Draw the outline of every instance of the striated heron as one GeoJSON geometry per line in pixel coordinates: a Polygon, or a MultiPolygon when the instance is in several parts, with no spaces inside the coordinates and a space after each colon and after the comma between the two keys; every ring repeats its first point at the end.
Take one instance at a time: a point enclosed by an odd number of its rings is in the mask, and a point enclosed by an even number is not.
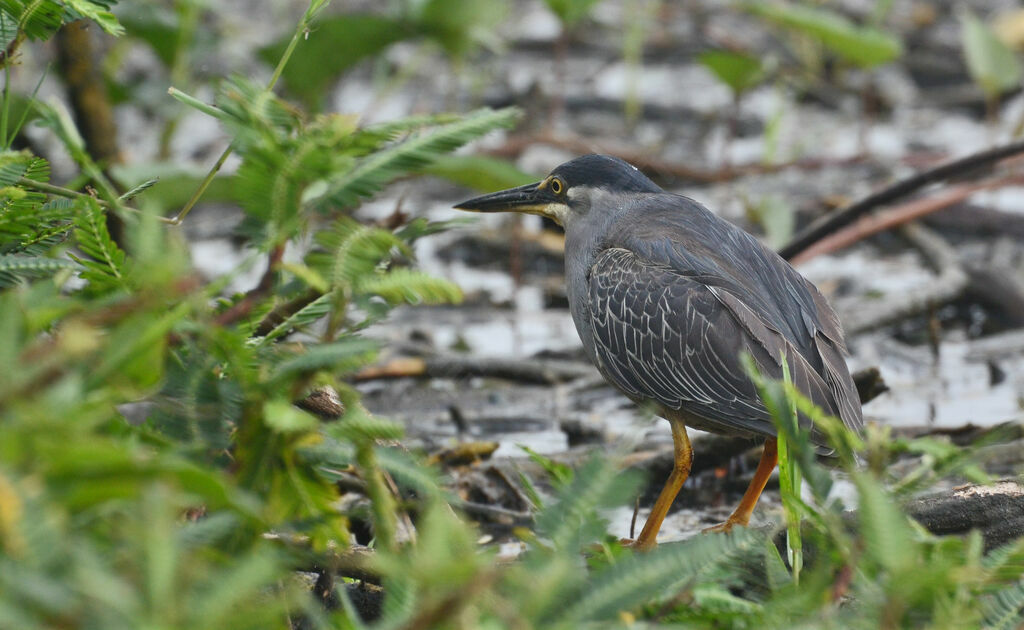
{"type": "MultiPolygon", "coordinates": [[[[565,228],[565,278],[572,317],[587,354],[607,380],[636,402],[651,403],[671,425],[675,455],[673,469],[635,545],[642,550],[653,546],[665,516],[689,474],[693,455],[685,426],[722,434],[766,438],[762,459],[738,507],[724,523],[709,529],[728,532],[736,524],[745,526],[777,462],[776,431],[769,414],[742,365],[741,354],[748,353],[764,376],[781,379],[784,356],[794,385],[812,401],[857,432],[864,426],[859,398],[844,358],[845,345],[838,317],[815,286],[755,238],[687,197],[665,192],[633,166],[615,157],[588,154],[560,165],[541,182],[470,199],[455,208],[479,212],[511,211],[546,216],[565,228]]],[[[821,436],[812,431],[812,440],[820,442],[821,436]]]]}

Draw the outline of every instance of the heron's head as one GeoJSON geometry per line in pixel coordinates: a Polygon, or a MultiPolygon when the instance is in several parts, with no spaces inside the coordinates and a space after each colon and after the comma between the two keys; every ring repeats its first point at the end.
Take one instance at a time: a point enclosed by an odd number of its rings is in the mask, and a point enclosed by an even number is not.
{"type": "Polygon", "coordinates": [[[639,193],[654,193],[663,191],[635,167],[621,159],[606,155],[590,154],[571,160],[557,167],[542,181],[474,198],[456,205],[457,209],[479,212],[517,212],[545,216],[564,226],[576,219],[594,211],[608,211],[621,206],[628,196],[639,193]]]}

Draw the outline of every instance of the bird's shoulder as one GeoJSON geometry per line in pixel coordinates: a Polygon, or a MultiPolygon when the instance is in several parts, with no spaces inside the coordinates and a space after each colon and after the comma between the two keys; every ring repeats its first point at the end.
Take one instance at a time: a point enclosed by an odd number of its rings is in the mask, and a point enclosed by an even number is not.
{"type": "Polygon", "coordinates": [[[609,229],[600,249],[624,249],[633,253],[639,262],[730,293],[770,326],[779,330],[800,347],[820,332],[845,351],[844,337],[838,317],[818,289],[786,261],[746,231],[713,213],[700,203],[687,197],[670,193],[641,195],[609,229]]]}
{"type": "Polygon", "coordinates": [[[760,373],[774,379],[782,378],[784,361],[797,387],[826,412],[841,417],[851,428],[859,428],[862,422],[851,381],[839,348],[817,334],[803,335],[801,348],[784,332],[727,287],[699,274],[681,273],[668,264],[646,260],[624,247],[610,247],[597,254],[588,280],[589,322],[597,365],[611,381],[633,398],[654,400],[667,409],[681,410],[690,416],[706,420],[717,431],[771,435],[774,430],[763,403],[746,373],[740,357],[749,355],[760,373]]]}

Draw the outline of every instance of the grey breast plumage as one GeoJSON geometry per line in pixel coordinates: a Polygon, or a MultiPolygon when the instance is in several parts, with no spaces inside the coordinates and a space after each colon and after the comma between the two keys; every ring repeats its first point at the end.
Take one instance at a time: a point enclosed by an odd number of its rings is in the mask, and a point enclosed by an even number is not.
{"type": "Polygon", "coordinates": [[[667,410],[678,410],[695,427],[733,434],[775,436],[775,430],[768,413],[743,368],[740,355],[748,352],[764,375],[781,379],[783,355],[794,383],[812,401],[856,431],[864,426],[856,389],[843,358],[845,347],[837,316],[817,289],[782,259],[744,231],[719,218],[693,200],[666,192],[637,195],[597,244],[587,275],[587,326],[598,367],[617,387],[636,400],[650,400],[667,410]]]}

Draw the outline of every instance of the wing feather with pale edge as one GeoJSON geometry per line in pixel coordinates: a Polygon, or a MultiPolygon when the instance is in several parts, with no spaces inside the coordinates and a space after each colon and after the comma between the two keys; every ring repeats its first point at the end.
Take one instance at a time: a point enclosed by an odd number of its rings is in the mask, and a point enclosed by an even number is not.
{"type": "MultiPolygon", "coordinates": [[[[729,433],[776,434],[768,413],[741,364],[740,355],[749,352],[764,375],[777,379],[782,377],[781,358],[785,354],[794,384],[828,413],[841,417],[839,406],[848,403],[835,390],[833,374],[819,375],[790,342],[725,288],[707,284],[698,276],[688,276],[667,266],[647,263],[625,248],[610,248],[599,253],[589,273],[589,303],[595,350],[601,370],[616,386],[635,399],[646,399],[702,419],[729,433]]],[[[823,358],[842,360],[838,349],[825,338],[816,341],[819,352],[836,355],[823,358]]]]}

